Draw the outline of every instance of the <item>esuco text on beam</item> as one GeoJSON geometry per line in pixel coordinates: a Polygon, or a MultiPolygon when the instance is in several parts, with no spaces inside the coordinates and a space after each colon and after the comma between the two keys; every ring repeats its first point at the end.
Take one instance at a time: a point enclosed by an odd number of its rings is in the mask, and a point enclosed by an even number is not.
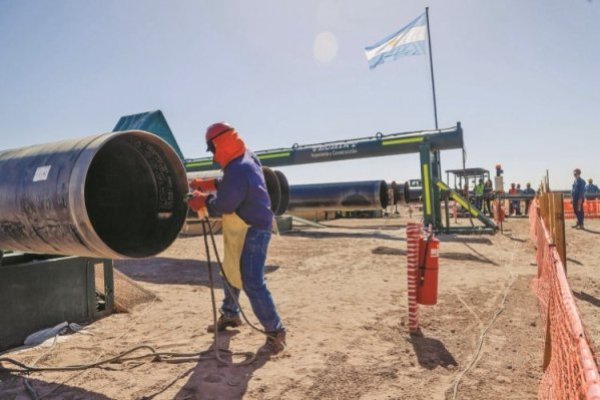
{"type": "MultiPolygon", "coordinates": [[[[262,164],[270,167],[295,165],[372,157],[415,153],[419,153],[421,144],[427,143],[433,151],[463,148],[463,131],[459,121],[455,127],[430,131],[418,131],[390,134],[386,135],[379,133],[375,136],[305,145],[296,144],[291,147],[259,151],[256,153],[262,164]]],[[[185,160],[186,171],[201,171],[219,169],[209,156],[202,158],[185,160]]]]}

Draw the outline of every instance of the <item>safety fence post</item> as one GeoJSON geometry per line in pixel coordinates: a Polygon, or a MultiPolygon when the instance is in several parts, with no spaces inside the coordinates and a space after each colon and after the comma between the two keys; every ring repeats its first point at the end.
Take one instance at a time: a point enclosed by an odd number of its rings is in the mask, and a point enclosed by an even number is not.
{"type": "Polygon", "coordinates": [[[552,234],[557,250],[566,274],[567,268],[566,248],[565,231],[564,204],[562,193],[549,193],[549,195],[553,204],[553,214],[550,218],[553,220],[552,227],[552,234]]]}

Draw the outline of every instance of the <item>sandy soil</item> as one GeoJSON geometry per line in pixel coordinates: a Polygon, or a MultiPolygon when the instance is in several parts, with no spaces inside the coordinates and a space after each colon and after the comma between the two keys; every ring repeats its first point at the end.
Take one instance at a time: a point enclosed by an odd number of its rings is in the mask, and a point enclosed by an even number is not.
{"type": "MultiPolygon", "coordinates": [[[[535,399],[541,372],[543,340],[536,300],[529,286],[535,271],[527,219],[510,220],[505,226],[505,235],[485,236],[441,235],[440,303],[420,309],[423,337],[410,337],[407,333],[405,231],[406,218],[371,220],[334,220],[327,229],[305,228],[272,239],[267,268],[268,283],[288,330],[288,351],[270,359],[262,357],[249,366],[220,366],[213,360],[184,364],[147,363],[119,365],[76,373],[36,373],[29,378],[41,399],[448,399],[452,399],[455,387],[458,399],[535,399]]],[[[140,306],[129,314],[116,314],[89,325],[90,335],[76,334],[51,349],[38,365],[52,365],[86,362],[114,354],[137,344],[148,344],[162,350],[190,352],[209,349],[213,339],[205,330],[211,319],[206,259],[198,236],[179,239],[168,251],[150,260],[118,262],[119,269],[158,295],[161,300],[140,306]]],[[[594,232],[569,232],[569,269],[588,328],[597,336],[600,331],[600,318],[597,311],[600,283],[595,268],[594,232]]],[[[222,336],[219,346],[236,351],[256,351],[265,340],[244,325],[222,336]]],[[[0,399],[28,399],[20,376],[0,375],[0,399]]],[[[30,349],[13,356],[30,363],[49,349],[30,349]]],[[[589,228],[600,231],[600,223],[591,223],[589,228]]]]}

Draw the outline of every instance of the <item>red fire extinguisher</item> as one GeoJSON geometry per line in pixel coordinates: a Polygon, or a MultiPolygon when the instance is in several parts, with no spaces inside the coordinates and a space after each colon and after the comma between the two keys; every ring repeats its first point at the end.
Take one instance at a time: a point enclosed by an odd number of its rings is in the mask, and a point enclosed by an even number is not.
{"type": "Polygon", "coordinates": [[[435,305],[437,302],[438,280],[439,260],[439,240],[431,234],[427,239],[421,238],[419,242],[419,282],[417,290],[417,303],[424,305],[435,305]]]}

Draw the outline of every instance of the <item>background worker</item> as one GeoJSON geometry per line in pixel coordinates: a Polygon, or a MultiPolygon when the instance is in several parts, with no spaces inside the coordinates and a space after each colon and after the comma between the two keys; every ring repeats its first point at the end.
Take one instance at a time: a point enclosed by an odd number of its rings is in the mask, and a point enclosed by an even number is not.
{"type": "Polygon", "coordinates": [[[493,186],[491,181],[489,178],[485,181],[484,186],[484,213],[487,212],[493,218],[493,214],[491,206],[491,202],[493,195],[493,186]]]}
{"type": "Polygon", "coordinates": [[[465,181],[465,183],[463,187],[462,193],[464,198],[468,200],[470,199],[469,189],[469,185],[467,181],[465,181]]]}
{"type": "MultiPolygon", "coordinates": [[[[267,334],[267,340],[263,349],[273,354],[277,354],[285,348],[286,331],[276,309],[272,296],[266,285],[264,276],[267,251],[271,236],[273,216],[270,200],[260,162],[256,156],[247,148],[235,129],[225,122],[212,124],[206,131],[207,150],[213,153],[213,158],[223,171],[222,178],[215,180],[193,180],[190,185],[195,190],[189,204],[194,211],[206,209],[210,216],[222,216],[225,250],[223,265],[231,291],[225,286],[225,296],[221,309],[221,315],[217,323],[217,330],[240,326],[242,322],[237,301],[242,288],[248,297],[253,310],[267,334]]],[[[212,324],[208,330],[214,331],[212,324]]]]}
{"type": "MultiPolygon", "coordinates": [[[[527,183],[526,185],[526,189],[523,192],[524,195],[534,195],[536,194],[535,190],[531,188],[531,183],[527,183]]],[[[525,215],[527,216],[532,199],[526,199],[525,202],[525,215]]]]}
{"type": "Polygon", "coordinates": [[[484,193],[484,183],[483,179],[480,178],[475,186],[474,190],[475,198],[475,206],[478,210],[482,210],[482,206],[484,193]]]}
{"type": "Polygon", "coordinates": [[[585,186],[586,188],[585,180],[581,178],[581,170],[578,168],[576,168],[573,173],[575,179],[573,184],[571,193],[573,209],[577,218],[577,224],[572,228],[579,229],[584,229],[584,211],[583,206],[585,199],[585,186]]]}
{"type": "MultiPolygon", "coordinates": [[[[521,199],[517,199],[516,202],[516,214],[520,216],[522,215],[521,206],[521,199]]],[[[523,192],[520,184],[517,184],[516,187],[516,194],[520,196],[521,194],[522,196],[523,192]]]]}
{"type": "Polygon", "coordinates": [[[388,206],[385,211],[384,215],[399,215],[398,207],[397,204],[399,200],[397,197],[397,183],[394,181],[392,181],[391,184],[388,189],[388,206]],[[391,210],[388,214],[388,209],[391,210]]]}
{"type": "Polygon", "coordinates": [[[586,187],[585,191],[585,195],[586,199],[596,199],[598,198],[600,194],[600,190],[597,185],[594,184],[592,178],[588,179],[588,184],[586,187]]]}
{"type": "MultiPolygon", "coordinates": [[[[511,216],[514,214],[518,215],[520,215],[520,210],[519,210],[518,210],[519,203],[517,200],[510,200],[509,205],[509,216],[511,216]],[[517,213],[517,209],[519,213],[517,214],[517,213]]],[[[509,195],[517,195],[518,193],[515,183],[511,183],[511,186],[508,192],[509,195]]]]}

